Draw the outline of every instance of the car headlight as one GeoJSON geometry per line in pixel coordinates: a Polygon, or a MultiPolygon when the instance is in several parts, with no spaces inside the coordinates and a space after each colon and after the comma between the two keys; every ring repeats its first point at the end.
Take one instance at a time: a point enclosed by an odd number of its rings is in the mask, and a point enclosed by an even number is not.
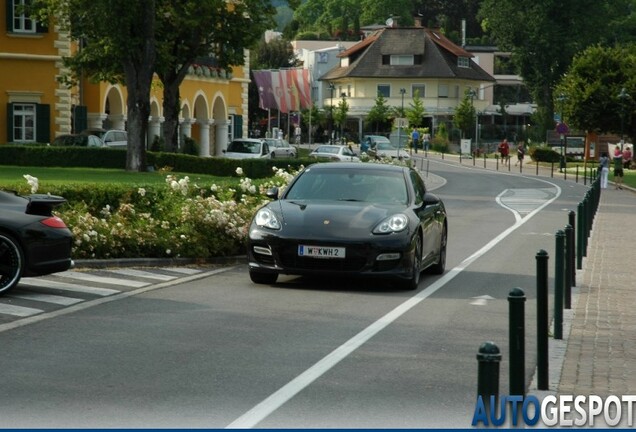
{"type": "Polygon", "coordinates": [[[395,214],[385,219],[376,226],[373,231],[374,234],[385,234],[403,231],[408,227],[408,219],[406,215],[402,214],[395,214]]]}
{"type": "Polygon", "coordinates": [[[261,208],[256,214],[254,220],[257,226],[264,227],[277,230],[281,229],[281,225],[275,214],[268,208],[261,208]]]}

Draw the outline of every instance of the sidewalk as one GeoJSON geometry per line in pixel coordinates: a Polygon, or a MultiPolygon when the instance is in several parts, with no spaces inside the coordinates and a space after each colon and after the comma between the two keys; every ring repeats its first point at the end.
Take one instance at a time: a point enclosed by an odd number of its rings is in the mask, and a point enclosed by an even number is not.
{"type": "MultiPolygon", "coordinates": [[[[636,394],[636,190],[626,187],[618,191],[611,182],[607,189],[602,189],[600,203],[588,242],[587,255],[583,260],[582,270],[577,270],[576,281],[577,285],[572,292],[572,309],[564,311],[563,340],[549,339],[549,391],[537,391],[536,375],[527,392],[539,396],[548,394],[616,396],[636,394]]],[[[541,168],[536,172],[536,165],[526,163],[523,169],[523,175],[566,178],[575,182],[575,175],[558,173],[558,165],[555,169],[541,168]]],[[[520,173],[519,167],[499,165],[493,160],[486,160],[486,169],[520,173]]],[[[484,159],[465,159],[460,163],[467,167],[484,167],[484,159]]],[[[433,189],[444,184],[435,176],[430,181],[433,189]]],[[[459,158],[446,155],[445,160],[459,163],[459,158]]],[[[430,159],[442,159],[441,155],[429,154],[430,159]]]]}

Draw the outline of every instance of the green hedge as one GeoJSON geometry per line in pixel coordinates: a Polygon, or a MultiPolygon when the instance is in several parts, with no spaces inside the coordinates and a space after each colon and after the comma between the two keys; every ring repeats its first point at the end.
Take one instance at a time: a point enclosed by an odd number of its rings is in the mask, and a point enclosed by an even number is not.
{"type": "MultiPolygon", "coordinates": [[[[0,165],[60,167],[78,167],[124,169],[126,165],[126,149],[75,147],[54,147],[42,145],[0,145],[0,165]]],[[[149,169],[157,170],[162,168],[169,167],[175,172],[196,174],[197,173],[221,176],[234,176],[237,168],[241,167],[246,176],[254,179],[271,177],[273,167],[298,169],[302,165],[307,165],[315,161],[307,159],[249,159],[237,160],[218,157],[202,157],[183,154],[162,152],[149,152],[145,155],[149,169]]]]}

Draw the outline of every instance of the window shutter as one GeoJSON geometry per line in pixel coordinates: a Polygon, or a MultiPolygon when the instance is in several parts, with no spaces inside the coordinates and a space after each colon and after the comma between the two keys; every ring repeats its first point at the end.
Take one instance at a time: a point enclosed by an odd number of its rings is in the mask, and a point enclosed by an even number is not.
{"type": "Polygon", "coordinates": [[[5,4],[6,6],[6,31],[10,33],[11,32],[13,32],[13,14],[14,0],[7,0],[5,4]]]}
{"type": "Polygon", "coordinates": [[[241,138],[242,136],[243,116],[233,115],[233,121],[234,127],[233,134],[233,138],[241,138]]]}
{"type": "MultiPolygon", "coordinates": [[[[7,106],[7,142],[11,144],[14,140],[14,131],[13,108],[13,103],[8,103],[7,106]]],[[[7,2],[11,4],[11,1],[7,2]]]]}
{"type": "Polygon", "coordinates": [[[88,128],[87,117],[87,106],[74,106],[73,115],[73,124],[72,133],[78,133],[88,128]]]}
{"type": "Polygon", "coordinates": [[[41,143],[50,143],[50,105],[37,104],[36,107],[36,134],[35,141],[41,143]]]}

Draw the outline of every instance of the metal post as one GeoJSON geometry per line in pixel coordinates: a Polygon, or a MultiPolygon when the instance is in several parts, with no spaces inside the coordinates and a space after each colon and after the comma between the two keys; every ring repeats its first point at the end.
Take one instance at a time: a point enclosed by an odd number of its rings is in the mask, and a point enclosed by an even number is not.
{"type": "Polygon", "coordinates": [[[564,309],[571,309],[571,296],[572,280],[574,245],[573,241],[574,239],[573,227],[568,224],[565,228],[565,256],[564,277],[565,281],[564,286],[564,309]]]}
{"type": "Polygon", "coordinates": [[[495,401],[495,407],[499,392],[499,382],[501,354],[497,345],[493,342],[488,341],[483,343],[480,347],[476,357],[478,361],[478,396],[482,397],[488,412],[490,411],[490,397],[494,395],[495,401]]]}
{"type": "Polygon", "coordinates": [[[576,213],[571,210],[568,214],[568,222],[572,229],[572,238],[571,242],[572,246],[572,253],[570,258],[571,276],[571,286],[576,287],[576,254],[577,256],[576,249],[577,239],[576,234],[577,230],[576,229],[576,213]]]}
{"type": "Polygon", "coordinates": [[[510,347],[509,360],[510,370],[509,377],[510,381],[509,390],[511,395],[525,395],[525,304],[526,298],[522,289],[518,288],[513,288],[508,297],[509,307],[509,341],[510,347]]]}
{"type": "Polygon", "coordinates": [[[565,234],[563,230],[559,230],[556,234],[555,267],[555,281],[554,324],[554,338],[559,340],[563,338],[563,296],[564,288],[563,286],[565,277],[564,276],[564,250],[565,234]]]}
{"type": "Polygon", "coordinates": [[[544,250],[540,250],[536,256],[537,297],[537,364],[538,390],[549,390],[549,367],[548,344],[549,323],[548,312],[548,253],[544,250]]]}
{"type": "Polygon", "coordinates": [[[583,202],[579,202],[578,207],[577,219],[577,223],[578,227],[576,231],[577,233],[577,269],[582,269],[582,262],[584,254],[584,248],[583,250],[584,242],[583,238],[584,234],[584,207],[583,202]]]}

